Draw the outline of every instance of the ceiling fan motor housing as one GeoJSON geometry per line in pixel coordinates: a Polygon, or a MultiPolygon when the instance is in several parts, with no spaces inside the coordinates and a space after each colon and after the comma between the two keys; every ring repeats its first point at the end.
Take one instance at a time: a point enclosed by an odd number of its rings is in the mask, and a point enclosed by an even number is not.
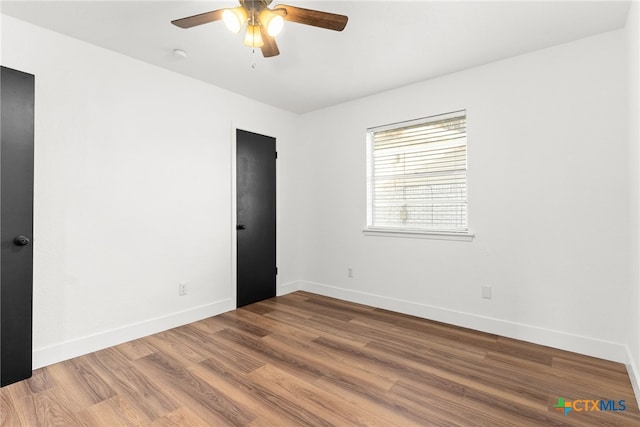
{"type": "Polygon", "coordinates": [[[253,48],[257,47],[261,48],[264,57],[270,57],[278,55],[279,51],[274,38],[282,30],[285,20],[311,26],[339,31],[344,29],[348,20],[348,16],[284,5],[276,5],[272,10],[268,7],[273,0],[239,0],[241,6],[234,8],[216,10],[172,21],[173,24],[181,28],[189,28],[222,19],[230,30],[236,33],[240,31],[246,22],[246,30],[244,44],[253,48]]]}

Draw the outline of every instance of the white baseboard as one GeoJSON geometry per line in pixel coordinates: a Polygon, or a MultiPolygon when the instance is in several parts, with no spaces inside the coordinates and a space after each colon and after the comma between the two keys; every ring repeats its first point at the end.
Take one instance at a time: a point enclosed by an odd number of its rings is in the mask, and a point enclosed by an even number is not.
{"type": "Polygon", "coordinates": [[[635,360],[630,350],[627,345],[627,356],[628,360],[626,364],[627,371],[629,376],[636,399],[638,405],[640,408],[640,373],[639,366],[635,362],[635,360]]]}
{"type": "Polygon", "coordinates": [[[277,291],[277,296],[280,296],[300,290],[300,284],[303,282],[297,281],[293,281],[291,282],[285,283],[278,286],[277,291]]]}
{"type": "MultiPolygon", "coordinates": [[[[625,345],[528,325],[463,312],[394,298],[351,290],[307,281],[293,281],[278,286],[277,292],[278,296],[301,290],[362,304],[481,331],[614,361],[626,364],[634,391],[640,403],[640,372],[634,362],[628,349],[625,345]]],[[[106,348],[229,311],[235,309],[235,303],[231,298],[153,319],[46,347],[33,350],[33,369],[46,366],[106,348]]]]}
{"type": "Polygon", "coordinates": [[[300,290],[398,312],[432,320],[538,344],[587,355],[626,364],[629,362],[629,354],[625,345],[559,331],[469,313],[383,296],[346,289],[301,280],[298,284],[300,290]]]}
{"type": "Polygon", "coordinates": [[[179,312],[110,330],[50,346],[34,349],[32,367],[36,369],[96,351],[173,328],[232,310],[236,308],[235,303],[231,298],[179,312]]]}

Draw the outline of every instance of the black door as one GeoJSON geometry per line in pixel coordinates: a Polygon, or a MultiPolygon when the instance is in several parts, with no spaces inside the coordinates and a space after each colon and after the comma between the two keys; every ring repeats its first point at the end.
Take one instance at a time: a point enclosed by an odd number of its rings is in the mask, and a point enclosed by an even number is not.
{"type": "Polygon", "coordinates": [[[34,76],[8,68],[0,67],[0,101],[1,105],[0,128],[0,178],[1,182],[0,195],[1,260],[0,289],[0,378],[2,386],[30,377],[32,368],[32,302],[33,252],[32,248],[33,210],[33,189],[34,105],[34,76]]]}
{"type": "Polygon", "coordinates": [[[238,307],[276,296],[276,161],[275,138],[273,138],[237,129],[236,133],[237,155],[236,159],[237,179],[237,301],[238,307]]]}

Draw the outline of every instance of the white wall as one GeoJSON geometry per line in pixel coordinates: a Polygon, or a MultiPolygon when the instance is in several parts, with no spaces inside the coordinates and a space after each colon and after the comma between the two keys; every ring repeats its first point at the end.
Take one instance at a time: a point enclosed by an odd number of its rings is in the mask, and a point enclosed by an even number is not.
{"type": "MultiPolygon", "coordinates": [[[[233,125],[276,137],[279,150],[291,143],[294,115],[214,87],[53,32],[2,15],[2,64],[36,75],[36,104],[34,254],[34,367],[38,367],[93,350],[235,308],[232,255],[232,145],[233,125]],[[189,295],[178,298],[178,282],[187,281],[189,295]]],[[[279,245],[288,245],[286,219],[280,216],[279,245]]],[[[285,281],[291,255],[280,256],[285,281]]],[[[279,162],[279,173],[286,173],[286,159],[279,162]]],[[[285,186],[278,194],[288,194],[285,186]]]]}
{"type": "Polygon", "coordinates": [[[307,114],[300,118],[300,142],[305,145],[296,158],[295,177],[301,181],[297,195],[304,263],[299,288],[615,360],[626,361],[629,274],[628,237],[629,212],[627,166],[627,119],[624,32],[620,30],[476,68],[307,114]],[[363,236],[362,231],[365,221],[365,130],[370,127],[463,109],[468,111],[469,223],[476,240],[469,242],[363,236]],[[492,300],[481,299],[481,284],[493,286],[492,300]],[[347,278],[347,267],[353,267],[354,279],[347,278]]]}
{"type": "Polygon", "coordinates": [[[629,252],[631,269],[629,299],[631,313],[628,330],[629,356],[631,368],[630,373],[637,399],[640,403],[640,109],[640,5],[639,1],[634,1],[630,8],[625,30],[626,34],[628,98],[628,134],[629,150],[630,192],[629,196],[630,202],[630,248],[629,252]]]}

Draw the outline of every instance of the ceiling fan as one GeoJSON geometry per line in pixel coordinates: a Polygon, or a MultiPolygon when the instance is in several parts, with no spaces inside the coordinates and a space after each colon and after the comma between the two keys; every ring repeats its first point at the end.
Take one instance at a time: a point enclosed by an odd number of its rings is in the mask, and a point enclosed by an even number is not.
{"type": "Polygon", "coordinates": [[[233,8],[220,9],[171,21],[171,23],[181,28],[190,28],[222,19],[229,30],[238,34],[246,22],[246,29],[244,44],[250,47],[261,49],[264,57],[271,57],[279,55],[279,50],[274,38],[282,30],[285,20],[298,23],[342,32],[348,21],[348,16],[326,12],[285,5],[277,5],[270,9],[271,0],[239,0],[240,6],[233,8]]]}

